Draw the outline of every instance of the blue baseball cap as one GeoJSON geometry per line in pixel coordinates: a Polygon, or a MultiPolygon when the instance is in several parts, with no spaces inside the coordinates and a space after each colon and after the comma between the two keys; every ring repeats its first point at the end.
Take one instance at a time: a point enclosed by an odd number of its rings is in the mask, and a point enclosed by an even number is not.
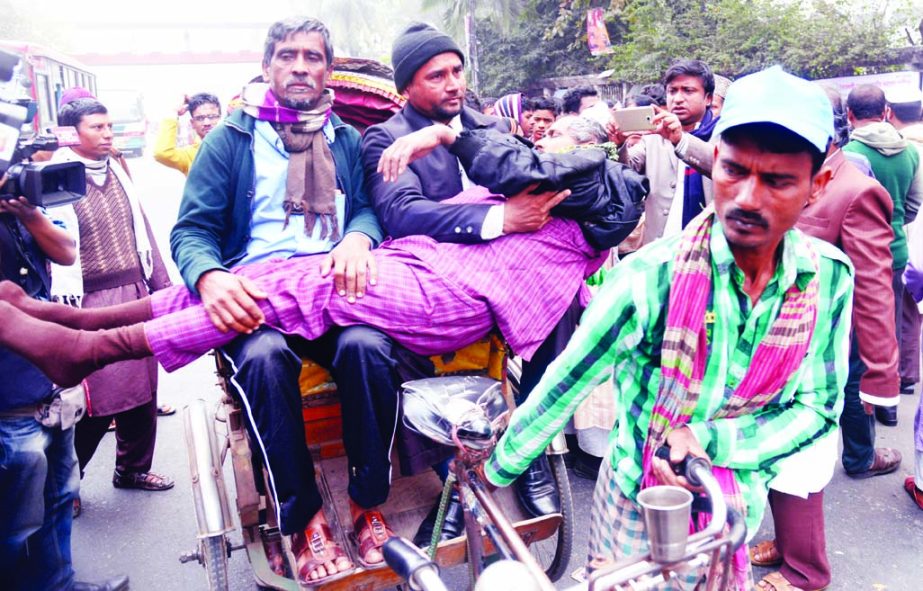
{"type": "Polygon", "coordinates": [[[822,88],[818,85],[785,72],[779,65],[741,78],[732,83],[727,93],[720,117],[714,129],[714,134],[720,134],[733,127],[754,123],[770,123],[778,125],[798,135],[822,152],[826,152],[828,144],[834,134],[833,113],[831,102],[822,88]]]}

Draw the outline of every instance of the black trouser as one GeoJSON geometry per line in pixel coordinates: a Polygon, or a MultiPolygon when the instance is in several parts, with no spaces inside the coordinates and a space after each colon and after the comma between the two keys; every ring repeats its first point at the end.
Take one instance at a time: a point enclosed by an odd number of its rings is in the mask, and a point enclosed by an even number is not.
{"type": "Polygon", "coordinates": [[[843,440],[842,461],[845,471],[851,474],[860,473],[869,469],[873,462],[875,450],[874,446],[876,432],[874,415],[866,414],[859,395],[859,387],[861,379],[867,369],[860,357],[856,339],[854,335],[851,341],[848,378],[844,390],[844,407],[839,421],[843,440]]]}
{"type": "Polygon", "coordinates": [[[522,404],[538,383],[547,368],[566,347],[577,327],[584,308],[579,302],[579,298],[575,298],[565,313],[555,326],[549,335],[540,346],[530,361],[523,361],[519,391],[516,397],[517,406],[522,404]]]}
{"type": "Polygon", "coordinates": [[[115,467],[120,473],[146,473],[151,469],[156,440],[157,414],[157,399],[154,395],[151,400],[137,407],[113,415],[101,416],[85,416],[75,427],[75,447],[78,460],[81,478],[83,478],[86,467],[106,433],[113,419],[115,420],[116,449],[117,453],[115,467]]]}
{"type": "Polygon", "coordinates": [[[395,421],[397,400],[396,385],[390,338],[374,329],[358,326],[331,330],[318,340],[312,341],[286,337],[277,331],[264,327],[250,335],[240,337],[223,349],[235,372],[231,382],[243,399],[253,430],[255,447],[259,447],[268,468],[270,485],[277,503],[280,528],[287,535],[303,530],[311,518],[322,507],[322,499],[315,481],[313,461],[306,447],[300,390],[298,386],[302,354],[328,368],[337,384],[342,405],[344,444],[349,461],[349,495],[359,506],[372,507],[385,501],[390,485],[390,447],[395,421]]]}

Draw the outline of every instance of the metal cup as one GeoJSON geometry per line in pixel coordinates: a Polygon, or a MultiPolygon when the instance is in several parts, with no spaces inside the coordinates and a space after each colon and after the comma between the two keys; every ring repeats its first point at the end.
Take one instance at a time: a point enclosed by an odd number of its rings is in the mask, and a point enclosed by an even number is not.
{"type": "Polygon", "coordinates": [[[685,555],[691,513],[692,493],[681,487],[661,485],[648,488],[641,491],[638,496],[638,502],[641,507],[649,542],[652,560],[661,563],[667,563],[679,561],[685,555]]]}

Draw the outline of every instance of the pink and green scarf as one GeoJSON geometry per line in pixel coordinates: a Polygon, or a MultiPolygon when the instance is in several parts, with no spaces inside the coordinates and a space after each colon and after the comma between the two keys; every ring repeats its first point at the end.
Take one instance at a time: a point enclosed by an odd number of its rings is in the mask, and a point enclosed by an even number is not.
{"type": "MultiPolygon", "coordinates": [[[[661,356],[661,378],[643,454],[643,488],[658,484],[651,471],[651,459],[654,451],[664,443],[671,430],[689,423],[697,406],[707,363],[706,316],[708,300],[713,288],[710,241],[715,213],[709,207],[685,228],[675,260],[661,356]]],[[[812,337],[817,315],[818,281],[816,274],[803,291],[795,283],[786,291],[779,314],[755,350],[749,369],[731,397],[712,419],[731,418],[753,412],[775,399],[803,362],[812,337]]],[[[746,506],[732,469],[714,466],[713,471],[723,490],[729,506],[746,515],[746,506]]],[[[739,583],[748,571],[747,549],[744,545],[734,558],[734,569],[739,583]]],[[[702,528],[707,524],[708,516],[703,516],[695,527],[702,528]]],[[[811,251],[811,257],[817,267],[817,255],[811,251]]]]}

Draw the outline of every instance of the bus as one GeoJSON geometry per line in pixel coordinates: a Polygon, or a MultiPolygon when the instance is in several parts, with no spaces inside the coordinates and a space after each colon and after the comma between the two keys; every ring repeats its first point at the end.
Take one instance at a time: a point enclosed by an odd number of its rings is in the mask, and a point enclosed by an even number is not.
{"type": "Polygon", "coordinates": [[[111,90],[103,89],[98,96],[100,101],[106,106],[113,125],[113,146],[127,156],[141,157],[145,148],[148,124],[145,114],[142,94],[134,90],[111,90]]]}
{"type": "Polygon", "coordinates": [[[6,93],[16,98],[28,98],[35,101],[37,105],[36,115],[32,123],[33,131],[39,133],[46,129],[57,125],[57,109],[63,90],[78,86],[86,89],[95,96],[97,91],[96,76],[78,61],[68,56],[37,44],[14,41],[0,41],[0,48],[20,57],[21,64],[18,78],[10,81],[6,93]]]}

